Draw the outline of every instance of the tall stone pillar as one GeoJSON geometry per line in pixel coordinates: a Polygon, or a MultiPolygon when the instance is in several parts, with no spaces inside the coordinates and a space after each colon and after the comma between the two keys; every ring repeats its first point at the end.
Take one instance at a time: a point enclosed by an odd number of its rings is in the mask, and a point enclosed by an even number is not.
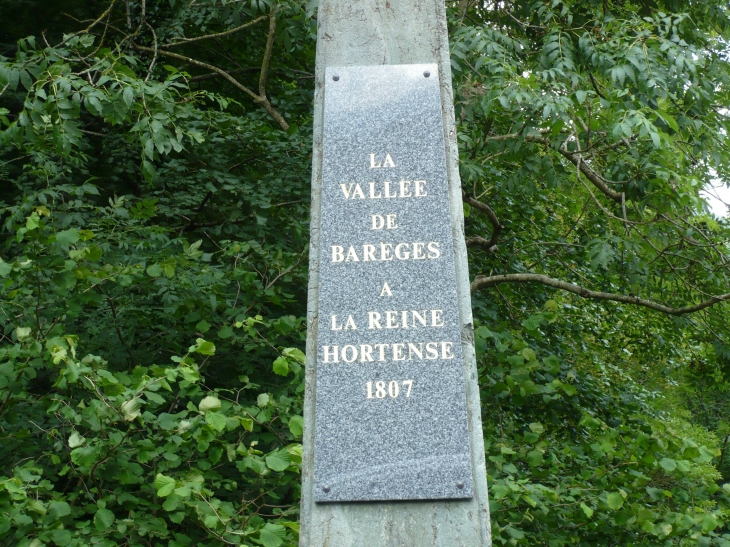
{"type": "MultiPolygon", "coordinates": [[[[467,258],[463,229],[463,211],[459,174],[447,27],[443,0],[319,0],[314,127],[309,298],[308,305],[307,371],[304,416],[305,422],[300,547],[491,547],[491,536],[479,394],[476,371],[467,258]],[[325,74],[331,67],[432,64],[436,63],[438,80],[445,152],[445,176],[447,180],[448,215],[444,215],[453,241],[453,261],[456,274],[456,289],[454,294],[455,324],[460,331],[461,345],[459,356],[463,363],[463,387],[461,397],[466,399],[464,440],[468,447],[466,459],[472,474],[466,486],[457,479],[452,483],[470,494],[468,498],[425,499],[392,501],[381,496],[374,501],[321,501],[330,491],[330,484],[318,484],[315,475],[315,421],[317,413],[317,368],[321,353],[318,335],[324,321],[329,325],[330,317],[320,317],[320,285],[326,261],[332,260],[330,249],[321,247],[325,231],[331,228],[323,217],[323,182],[325,114],[325,74]]],[[[329,70],[327,84],[339,75],[329,70]]],[[[400,384],[401,398],[405,397],[405,384],[400,384]]],[[[367,397],[378,397],[369,391],[367,397]]],[[[451,355],[445,349],[442,356],[451,355]]],[[[340,325],[333,321],[332,328],[340,325]]]]}

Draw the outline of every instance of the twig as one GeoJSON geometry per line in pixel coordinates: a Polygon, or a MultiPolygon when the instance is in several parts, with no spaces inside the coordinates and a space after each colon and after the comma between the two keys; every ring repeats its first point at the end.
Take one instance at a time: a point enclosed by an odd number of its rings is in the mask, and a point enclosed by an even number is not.
{"type": "Polygon", "coordinates": [[[539,283],[576,294],[584,298],[598,299],[638,305],[670,315],[677,316],[693,313],[723,302],[730,301],[730,293],[716,296],[697,304],[680,308],[674,308],[658,303],[633,296],[593,291],[580,286],[544,275],[524,273],[526,274],[510,274],[491,276],[477,276],[471,284],[471,292],[505,283],[539,283]]]}
{"type": "Polygon", "coordinates": [[[173,47],[207,39],[215,38],[235,33],[263,20],[269,17],[269,15],[264,15],[233,29],[226,31],[194,38],[181,38],[176,42],[165,44],[166,47],[173,47]]]}

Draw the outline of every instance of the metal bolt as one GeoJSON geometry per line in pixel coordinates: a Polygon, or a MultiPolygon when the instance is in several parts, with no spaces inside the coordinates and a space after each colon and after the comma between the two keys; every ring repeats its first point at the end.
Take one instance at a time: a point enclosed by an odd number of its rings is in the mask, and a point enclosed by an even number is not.
{"type": "Polygon", "coordinates": [[[331,78],[335,81],[339,81],[339,76],[337,75],[335,75],[331,78]]]}
{"type": "Polygon", "coordinates": [[[423,74],[426,78],[430,77],[430,73],[429,71],[425,71],[423,74]]]}
{"type": "Polygon", "coordinates": [[[456,485],[458,489],[463,489],[465,485],[464,482],[460,481],[456,483],[456,485]]]}
{"type": "Polygon", "coordinates": [[[323,486],[322,488],[323,492],[328,493],[330,492],[330,486],[323,486]]]}

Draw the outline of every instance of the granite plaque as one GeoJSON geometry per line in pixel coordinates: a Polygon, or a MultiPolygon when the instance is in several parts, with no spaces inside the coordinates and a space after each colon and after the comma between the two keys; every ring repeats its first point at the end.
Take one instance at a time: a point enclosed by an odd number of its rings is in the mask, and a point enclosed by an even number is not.
{"type": "Polygon", "coordinates": [[[319,305],[317,347],[315,442],[315,501],[320,502],[472,498],[472,477],[463,364],[438,70],[436,64],[326,68],[324,108],[319,305]]]}

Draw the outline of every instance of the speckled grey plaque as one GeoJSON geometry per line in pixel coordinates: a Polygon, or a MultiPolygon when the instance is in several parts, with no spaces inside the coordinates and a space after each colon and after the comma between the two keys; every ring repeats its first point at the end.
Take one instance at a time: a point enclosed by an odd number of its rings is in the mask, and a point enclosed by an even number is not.
{"type": "Polygon", "coordinates": [[[325,83],[321,236],[315,440],[315,498],[316,502],[472,498],[472,478],[452,234],[449,211],[444,140],[437,64],[327,68],[325,83]]]}

